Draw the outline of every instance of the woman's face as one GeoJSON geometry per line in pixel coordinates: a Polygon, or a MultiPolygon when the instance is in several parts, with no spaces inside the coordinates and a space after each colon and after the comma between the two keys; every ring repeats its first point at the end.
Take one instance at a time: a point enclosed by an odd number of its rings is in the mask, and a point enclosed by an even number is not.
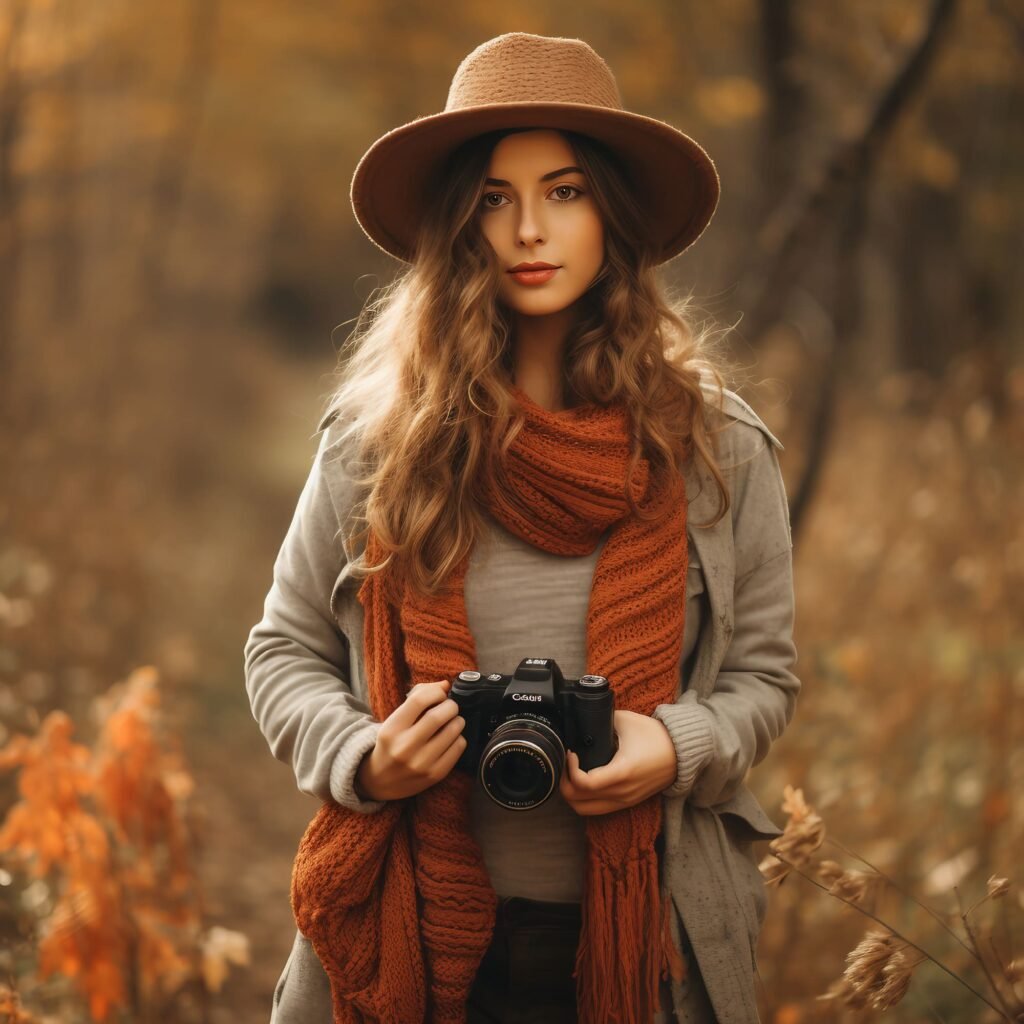
{"type": "Polygon", "coordinates": [[[503,137],[493,150],[479,206],[480,227],[496,253],[502,272],[499,299],[519,314],[541,316],[562,311],[586,293],[604,262],[604,230],[599,211],[568,140],[556,130],[536,129],[503,137]],[[545,263],[558,269],[536,273],[514,273],[514,268],[523,263],[545,263]]]}

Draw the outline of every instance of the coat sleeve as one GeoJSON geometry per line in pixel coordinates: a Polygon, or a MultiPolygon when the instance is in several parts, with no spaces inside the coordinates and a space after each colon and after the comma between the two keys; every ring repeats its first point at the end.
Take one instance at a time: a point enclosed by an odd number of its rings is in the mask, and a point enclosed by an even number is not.
{"type": "Polygon", "coordinates": [[[703,700],[694,690],[684,690],[675,704],[658,706],[654,714],[667,727],[677,749],[678,769],[676,782],[663,793],[668,796],[686,796],[694,806],[711,807],[732,797],[752,767],[761,762],[792,719],[801,683],[792,671],[797,655],[793,640],[794,602],[791,535],[788,504],[776,451],[759,433],[760,447],[737,468],[733,492],[733,529],[736,564],[733,631],[711,694],[703,700]]]}
{"type": "Polygon", "coordinates": [[[263,617],[252,629],[244,648],[245,683],[253,715],[274,756],[292,767],[299,791],[368,814],[382,809],[384,802],[361,799],[354,790],[354,777],[364,755],[374,748],[379,728],[366,703],[354,696],[349,684],[349,640],[338,627],[329,608],[333,587],[345,560],[338,517],[323,470],[329,432],[325,431],[273,568],[273,582],[265,600],[263,617]]]}

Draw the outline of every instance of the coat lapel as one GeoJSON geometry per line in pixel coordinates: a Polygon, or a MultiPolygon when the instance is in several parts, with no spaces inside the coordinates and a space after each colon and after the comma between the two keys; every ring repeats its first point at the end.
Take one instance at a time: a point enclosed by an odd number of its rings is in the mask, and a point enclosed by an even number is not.
{"type": "Polygon", "coordinates": [[[711,694],[733,630],[734,563],[732,556],[732,521],[729,512],[713,527],[701,528],[694,524],[709,522],[716,513],[718,492],[709,471],[700,472],[695,460],[690,460],[685,475],[688,500],[687,529],[689,539],[702,567],[710,608],[708,637],[699,646],[689,686],[695,688],[701,698],[705,698],[711,694]]]}

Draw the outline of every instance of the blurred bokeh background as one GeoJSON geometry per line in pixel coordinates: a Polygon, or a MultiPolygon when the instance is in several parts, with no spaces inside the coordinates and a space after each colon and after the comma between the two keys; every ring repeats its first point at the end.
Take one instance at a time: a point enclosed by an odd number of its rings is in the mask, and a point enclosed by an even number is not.
{"type": "MultiPolygon", "coordinates": [[[[828,830],[820,855],[866,871],[834,838],[892,879],[861,905],[945,963],[921,965],[891,1021],[1008,1020],[1021,1006],[1024,738],[1024,527],[1024,344],[1022,340],[1024,5],[1020,0],[647,0],[558,4],[308,2],[0,0],[0,747],[0,835],[0,980],[20,993],[23,1011],[0,999],[9,1020],[114,1021],[263,1021],[294,934],[288,891],[295,847],[315,808],[258,733],[243,686],[242,647],[270,584],[272,565],[317,445],[314,431],[339,348],[364,300],[398,268],[362,236],[349,207],[348,186],[359,155],[386,129],[442,108],[454,67],[479,42],[511,29],[584,38],[613,66],[628,108],[670,121],[706,146],[722,177],[722,203],[701,242],[663,269],[667,284],[693,293],[743,369],[742,392],[781,439],[796,545],[798,673],[805,684],[794,723],[749,782],[777,823],[785,784],[801,788],[828,830]],[[1010,892],[983,900],[991,876],[1010,878],[1010,892]],[[984,962],[974,956],[959,913],[981,900],[967,919],[984,962]]],[[[824,995],[872,920],[820,888],[811,869],[773,888],[759,950],[764,1020],[777,1024],[868,1019],[824,995]]]]}

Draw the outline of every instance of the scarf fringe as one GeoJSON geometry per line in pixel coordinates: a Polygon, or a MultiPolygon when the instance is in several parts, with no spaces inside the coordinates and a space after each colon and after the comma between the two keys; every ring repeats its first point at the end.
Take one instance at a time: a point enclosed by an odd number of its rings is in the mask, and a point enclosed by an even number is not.
{"type": "Polygon", "coordinates": [[[577,1003],[580,1024],[649,1024],[660,1005],[660,981],[666,969],[681,979],[686,967],[672,941],[666,914],[669,908],[660,897],[657,853],[652,848],[630,850],[623,863],[612,863],[595,856],[592,845],[588,863],[588,897],[582,905],[582,927],[574,974],[577,984],[577,1003]]]}

